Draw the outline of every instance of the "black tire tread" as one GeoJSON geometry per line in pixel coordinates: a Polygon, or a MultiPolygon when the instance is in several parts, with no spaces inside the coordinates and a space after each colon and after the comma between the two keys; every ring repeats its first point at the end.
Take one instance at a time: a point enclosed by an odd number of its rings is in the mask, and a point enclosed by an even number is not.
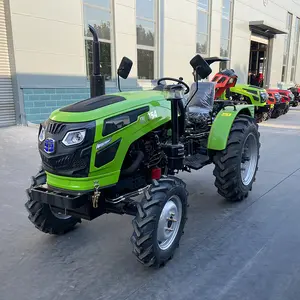
{"type": "Polygon", "coordinates": [[[34,225],[37,229],[45,233],[58,235],[63,234],[73,229],[77,223],[79,223],[82,221],[80,219],[73,217],[64,220],[56,218],[52,213],[49,205],[44,204],[36,201],[32,199],[31,192],[32,188],[42,184],[46,183],[46,176],[45,172],[41,170],[36,176],[32,177],[32,183],[29,189],[26,190],[26,195],[27,193],[28,200],[25,204],[25,208],[26,208],[29,214],[28,218],[34,225]]]}
{"type": "MultiPolygon", "coordinates": [[[[258,126],[254,119],[248,116],[244,115],[239,115],[235,120],[232,126],[229,136],[226,149],[216,152],[213,158],[213,160],[215,167],[213,173],[215,177],[215,185],[217,188],[219,194],[223,197],[232,202],[244,200],[248,195],[248,191],[252,189],[252,185],[255,180],[255,175],[253,180],[249,186],[247,190],[241,190],[238,185],[237,168],[237,161],[240,154],[240,144],[244,137],[245,132],[250,126],[254,126],[259,138],[258,126]]],[[[258,147],[260,147],[260,144],[258,140],[258,147]]],[[[257,166],[256,172],[258,168],[257,166]]]]}
{"type": "MultiPolygon", "coordinates": [[[[133,247],[133,253],[139,262],[148,267],[152,266],[159,267],[164,265],[173,256],[171,255],[167,258],[160,260],[156,257],[153,244],[154,227],[156,222],[159,217],[158,213],[164,205],[163,201],[165,198],[166,192],[170,191],[177,186],[179,186],[184,189],[186,198],[188,194],[185,183],[181,179],[174,177],[169,177],[156,180],[144,194],[144,197],[141,203],[137,203],[137,214],[132,223],[134,231],[131,240],[133,247]]],[[[182,230],[186,221],[186,217],[184,216],[182,230]]],[[[178,234],[182,235],[183,231],[178,234]]]]}

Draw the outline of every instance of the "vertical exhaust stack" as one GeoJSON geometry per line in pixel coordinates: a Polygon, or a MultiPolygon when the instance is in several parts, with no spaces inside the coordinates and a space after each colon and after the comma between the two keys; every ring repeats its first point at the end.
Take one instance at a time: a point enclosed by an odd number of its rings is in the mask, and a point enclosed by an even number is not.
{"type": "Polygon", "coordinates": [[[93,49],[92,53],[93,59],[93,72],[90,79],[90,91],[91,97],[93,97],[100,96],[105,94],[105,81],[104,77],[100,73],[100,59],[99,42],[97,33],[95,29],[95,28],[90,25],[89,24],[89,29],[92,34],[93,38],[93,49]]]}

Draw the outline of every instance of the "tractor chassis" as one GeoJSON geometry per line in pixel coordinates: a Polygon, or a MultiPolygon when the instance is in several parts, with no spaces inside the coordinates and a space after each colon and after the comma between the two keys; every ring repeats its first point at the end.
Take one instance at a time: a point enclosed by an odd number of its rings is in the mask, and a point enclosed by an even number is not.
{"type": "Polygon", "coordinates": [[[134,198],[144,193],[150,186],[147,186],[130,193],[125,194],[113,199],[105,198],[100,190],[85,192],[72,195],[73,194],[67,194],[49,189],[44,185],[32,188],[31,192],[33,200],[50,205],[56,211],[64,215],[69,215],[92,221],[101,215],[106,213],[125,214],[135,216],[137,212],[136,203],[138,202],[132,198],[134,198]]]}
{"type": "Polygon", "coordinates": [[[271,107],[269,104],[267,104],[263,106],[256,106],[255,109],[255,113],[256,119],[258,123],[263,121],[267,119],[268,117],[269,112],[271,107]]]}

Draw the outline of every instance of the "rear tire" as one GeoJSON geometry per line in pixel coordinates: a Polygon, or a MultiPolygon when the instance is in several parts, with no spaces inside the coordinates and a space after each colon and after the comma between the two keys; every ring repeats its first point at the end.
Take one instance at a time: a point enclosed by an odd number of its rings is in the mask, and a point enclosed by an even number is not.
{"type": "Polygon", "coordinates": [[[260,148],[258,126],[253,118],[245,115],[240,115],[235,120],[232,126],[227,143],[227,146],[225,150],[219,151],[214,155],[213,160],[215,168],[213,173],[215,177],[215,185],[218,189],[218,193],[229,201],[234,202],[244,200],[248,195],[249,191],[251,191],[258,167],[259,153],[259,146],[260,148]],[[247,173],[242,169],[249,165],[246,172],[250,171],[247,173]]]}
{"type": "Polygon", "coordinates": [[[289,106],[287,106],[284,110],[283,114],[286,114],[289,110],[289,106]]]}
{"type": "Polygon", "coordinates": [[[141,202],[137,204],[137,214],[132,222],[134,230],[131,239],[133,247],[133,252],[139,262],[148,267],[152,266],[157,267],[163,266],[172,258],[181,238],[186,221],[187,201],[188,194],[183,181],[175,177],[166,177],[157,181],[155,180],[150,188],[145,192],[144,197],[141,202]]]}
{"type": "Polygon", "coordinates": [[[29,214],[28,219],[34,224],[36,228],[45,233],[53,234],[58,235],[63,234],[73,229],[77,223],[81,223],[81,219],[70,216],[61,215],[54,212],[49,205],[36,201],[32,199],[31,190],[32,188],[46,183],[46,176],[45,171],[41,170],[37,175],[32,178],[33,182],[29,189],[27,189],[28,201],[24,204],[29,214]]]}

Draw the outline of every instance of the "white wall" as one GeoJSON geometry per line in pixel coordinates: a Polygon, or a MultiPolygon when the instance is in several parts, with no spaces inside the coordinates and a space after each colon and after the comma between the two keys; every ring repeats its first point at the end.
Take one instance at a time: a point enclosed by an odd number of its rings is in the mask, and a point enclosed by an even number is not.
{"type": "Polygon", "coordinates": [[[165,43],[164,46],[164,73],[163,75],[178,78],[183,77],[185,81],[190,82],[193,80],[192,73],[192,69],[189,63],[192,58],[195,54],[196,48],[196,1],[188,0],[165,0],[164,13],[164,30],[163,34],[165,43]]]}
{"type": "MultiPolygon", "coordinates": [[[[82,0],[10,0],[11,16],[16,66],[19,82],[22,87],[30,87],[87,86],[86,76],[82,4],[82,0]]],[[[158,22],[160,29],[158,53],[158,77],[163,76],[182,77],[188,82],[192,81],[192,70],[189,64],[190,59],[196,54],[196,0],[160,0],[160,5],[158,22]]],[[[240,82],[247,82],[251,33],[249,29],[249,21],[263,20],[277,28],[285,28],[287,10],[300,17],[300,5],[295,4],[292,0],[269,0],[267,6],[263,5],[263,0],[235,0],[233,29],[232,33],[231,66],[238,73],[240,82]]],[[[130,57],[134,62],[130,80],[122,83],[122,85],[136,85],[137,71],[135,0],[114,0],[113,10],[114,14],[114,53],[115,69],[124,55],[130,57]]],[[[220,56],[221,17],[222,0],[212,0],[211,33],[210,56],[220,56]]],[[[274,40],[270,78],[272,87],[280,83],[283,55],[284,36],[277,36],[274,40]]],[[[300,50],[296,75],[297,82],[300,83],[300,50]]],[[[218,71],[219,67],[217,63],[213,66],[213,73],[218,71]]],[[[290,79],[291,53],[287,78],[290,79]]],[[[295,17],[294,17],[292,38],[294,38],[295,17]]],[[[294,46],[292,40],[290,54],[294,46]]]]}
{"type": "MultiPolygon", "coordinates": [[[[238,73],[240,82],[247,82],[247,79],[249,60],[250,39],[251,33],[249,29],[249,22],[262,20],[276,28],[285,29],[286,26],[287,10],[294,14],[294,20],[293,25],[292,38],[294,37],[295,21],[295,15],[300,16],[300,5],[298,5],[292,0],[277,0],[267,1],[267,5],[265,7],[263,0],[235,0],[234,15],[232,42],[232,66],[238,73]]],[[[277,86],[281,80],[281,76],[283,59],[284,35],[277,35],[273,41],[272,58],[270,67],[270,86],[277,86]]],[[[291,61],[293,46],[293,41],[291,41],[290,53],[289,60],[287,78],[290,81],[291,61]]],[[[298,70],[296,80],[300,83],[300,73],[298,70]]]]}
{"type": "MultiPolygon", "coordinates": [[[[83,38],[83,33],[82,10],[81,0],[32,0],[28,1],[20,0],[10,0],[11,18],[17,74],[19,75],[19,84],[22,86],[34,85],[39,85],[39,81],[43,85],[48,84],[56,86],[61,84],[61,77],[67,78],[82,78],[86,75],[85,66],[85,56],[83,38]]],[[[77,85],[81,81],[75,80],[77,85]]],[[[69,82],[75,81],[73,79],[69,82]]]]}

